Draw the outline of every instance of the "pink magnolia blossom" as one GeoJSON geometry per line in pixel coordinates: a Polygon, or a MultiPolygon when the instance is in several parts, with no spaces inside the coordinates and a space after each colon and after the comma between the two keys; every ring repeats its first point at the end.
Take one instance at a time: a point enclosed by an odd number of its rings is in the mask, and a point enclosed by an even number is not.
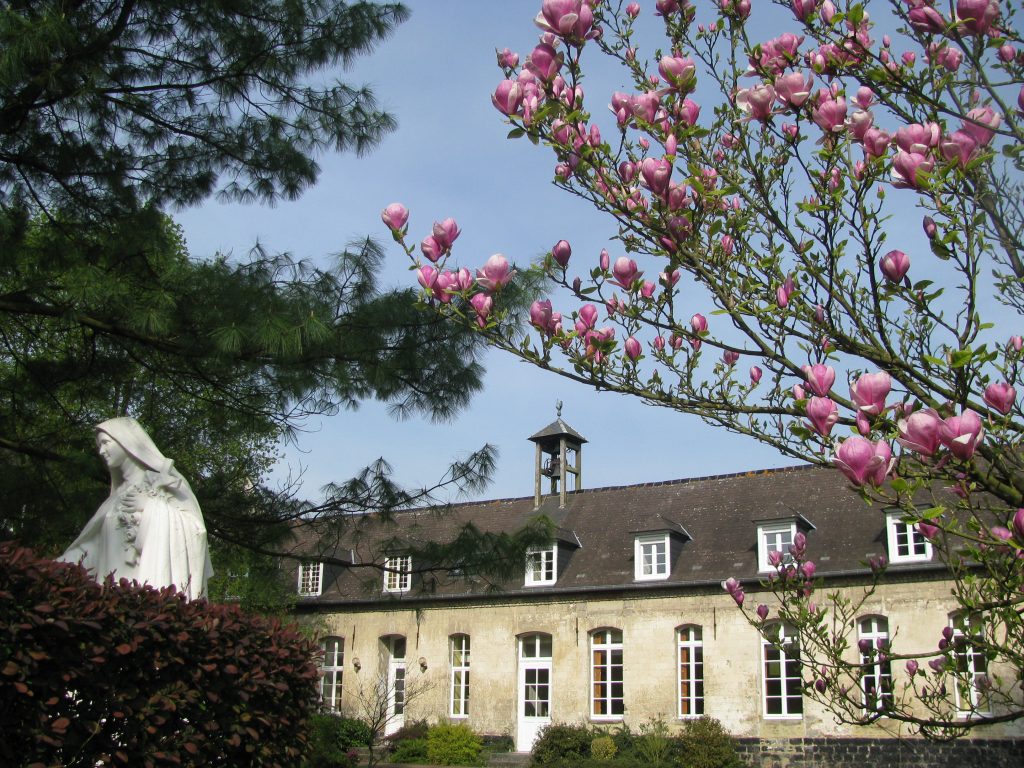
{"type": "Polygon", "coordinates": [[[795,71],[775,78],[774,89],[776,98],[781,102],[793,107],[800,107],[806,102],[810,95],[814,84],[814,75],[810,73],[805,73],[795,71]]]}
{"type": "Polygon", "coordinates": [[[822,397],[826,397],[830,391],[835,381],[835,372],[833,367],[819,363],[817,364],[804,366],[802,369],[809,387],[813,393],[822,397]]]}
{"type": "Polygon", "coordinates": [[[769,609],[767,605],[763,604],[759,604],[756,610],[757,615],[761,621],[765,621],[769,614],[769,609]]]}
{"type": "Polygon", "coordinates": [[[640,357],[642,349],[641,344],[635,337],[631,336],[624,341],[624,351],[626,355],[631,361],[635,361],[640,357]]]}
{"type": "Polygon", "coordinates": [[[700,112],[701,107],[696,103],[687,97],[682,103],[677,106],[676,115],[681,123],[687,126],[694,126],[697,122],[700,112]]]}
{"type": "Polygon", "coordinates": [[[791,7],[797,19],[801,21],[806,21],[817,8],[817,0],[791,0],[791,7]]]}
{"type": "Polygon", "coordinates": [[[383,222],[388,228],[394,232],[400,231],[406,226],[409,216],[409,212],[404,205],[397,203],[392,203],[383,210],[381,216],[383,222]]]}
{"type": "Polygon", "coordinates": [[[654,123],[655,119],[660,103],[658,94],[654,92],[649,92],[631,97],[630,106],[632,115],[648,123],[654,123]]]}
{"type": "Polygon", "coordinates": [[[519,64],[519,55],[506,47],[503,51],[496,51],[498,65],[504,68],[513,69],[519,64]]]}
{"type": "Polygon", "coordinates": [[[863,110],[867,110],[873,105],[875,97],[874,91],[870,87],[864,86],[860,86],[857,91],[854,99],[857,105],[863,110]]]}
{"type": "Polygon", "coordinates": [[[941,417],[935,410],[929,408],[914,413],[905,418],[899,420],[897,425],[900,436],[897,440],[901,445],[910,450],[925,456],[931,456],[937,451],[940,445],[940,430],[943,424],[941,417]]]}
{"type": "Polygon", "coordinates": [[[659,281],[667,287],[675,286],[681,278],[681,273],[676,269],[671,269],[670,271],[659,273],[659,281]]]}
{"type": "Polygon", "coordinates": [[[962,460],[969,460],[984,437],[984,430],[980,416],[972,410],[966,409],[958,416],[950,416],[943,421],[939,431],[939,438],[955,457],[962,460]]]}
{"type": "Polygon", "coordinates": [[[833,459],[834,465],[849,479],[852,484],[859,487],[866,484],[877,486],[882,485],[893,464],[892,450],[885,440],[874,442],[860,436],[853,436],[844,440],[839,446],[833,459]]]}
{"type": "Polygon", "coordinates": [[[1021,352],[1024,347],[1024,337],[1019,335],[1015,335],[1010,337],[1009,343],[1015,352],[1021,352]]]}
{"type": "Polygon", "coordinates": [[[845,129],[847,108],[845,99],[841,97],[824,99],[812,110],[812,120],[827,134],[840,132],[845,129]]]}
{"type": "Polygon", "coordinates": [[[614,278],[614,282],[626,290],[630,290],[633,283],[641,277],[643,273],[638,270],[636,261],[625,256],[621,256],[615,261],[612,271],[614,278]]]}
{"type": "Polygon", "coordinates": [[[910,258],[903,251],[894,249],[886,254],[880,261],[879,267],[886,279],[890,282],[896,284],[900,283],[908,272],[910,265],[910,258]]]}
{"type": "Polygon", "coordinates": [[[812,396],[809,400],[806,407],[806,413],[810,421],[811,429],[823,436],[828,436],[839,417],[837,406],[829,397],[812,396]]]}
{"type": "Polygon", "coordinates": [[[581,333],[587,330],[594,328],[598,319],[598,309],[592,304],[586,304],[578,312],[579,322],[576,329],[581,333]],[[580,322],[582,325],[582,330],[580,330],[580,322]]]}
{"type": "Polygon", "coordinates": [[[944,42],[930,44],[927,50],[928,58],[931,63],[940,65],[951,72],[957,72],[963,61],[963,53],[959,48],[953,47],[944,42]]]}
{"type": "Polygon", "coordinates": [[[672,164],[664,158],[658,159],[648,157],[643,160],[640,166],[640,172],[646,186],[656,195],[663,195],[668,188],[672,172],[672,164]]]}
{"type": "Polygon", "coordinates": [[[970,110],[967,114],[961,129],[972,137],[979,146],[986,146],[991,142],[1002,119],[1001,115],[993,110],[989,105],[970,110]]]}
{"type": "Polygon", "coordinates": [[[698,313],[693,315],[691,318],[691,328],[694,333],[699,335],[707,331],[708,325],[707,319],[703,315],[698,313]]]}
{"type": "Polygon", "coordinates": [[[655,283],[648,281],[644,281],[641,287],[640,292],[642,297],[648,299],[652,298],[655,291],[656,287],[655,283]]]}
{"type": "Polygon", "coordinates": [[[695,63],[690,57],[664,56],[659,61],[658,71],[667,84],[674,90],[687,91],[692,90],[694,83],[695,63]]]}
{"type": "Polygon", "coordinates": [[[551,325],[552,311],[552,306],[550,300],[538,300],[533,302],[530,308],[530,323],[539,329],[543,332],[547,331],[551,325]]]}
{"type": "Polygon", "coordinates": [[[523,102],[524,95],[522,89],[517,81],[507,79],[499,83],[491,98],[493,106],[505,115],[513,115],[519,113],[523,102]]]}
{"type": "Polygon", "coordinates": [[[1000,60],[1004,63],[1008,64],[1013,62],[1016,56],[1016,50],[1011,44],[1004,44],[998,49],[997,53],[1000,60]]]}
{"type": "Polygon", "coordinates": [[[792,389],[792,393],[795,400],[802,400],[806,399],[806,392],[803,386],[797,383],[792,389]]]}
{"type": "Polygon", "coordinates": [[[534,21],[539,27],[565,39],[576,41],[581,41],[589,35],[593,22],[593,14],[589,4],[589,0],[544,0],[541,11],[534,21]]]}
{"type": "Polygon", "coordinates": [[[847,119],[845,123],[845,127],[856,140],[863,142],[865,136],[868,130],[872,127],[874,116],[870,111],[859,109],[852,113],[847,119]]]}
{"type": "Polygon", "coordinates": [[[738,360],[740,356],[738,352],[731,350],[724,350],[722,358],[724,363],[728,366],[733,366],[738,360]]]}
{"type": "Polygon", "coordinates": [[[762,84],[758,84],[748,88],[739,90],[736,94],[735,99],[736,106],[746,113],[749,119],[765,122],[772,116],[772,107],[775,100],[775,92],[772,86],[762,84]]]}
{"type": "Polygon", "coordinates": [[[511,269],[507,259],[501,254],[495,254],[490,257],[482,268],[477,271],[476,281],[486,292],[492,292],[501,289],[514,277],[516,271],[511,269]]]}
{"type": "Polygon", "coordinates": [[[761,368],[755,365],[750,368],[749,373],[752,384],[758,384],[762,377],[763,373],[761,368]]]}
{"type": "Polygon", "coordinates": [[[1006,382],[999,382],[988,385],[984,392],[984,401],[992,408],[1003,414],[1009,413],[1012,409],[1015,402],[1016,394],[1015,388],[1006,382]]]}
{"type": "Polygon", "coordinates": [[[1018,541],[1024,544],[1024,508],[1019,508],[1014,515],[1011,524],[1012,529],[1018,541]]]}
{"type": "Polygon", "coordinates": [[[438,276],[438,269],[428,265],[423,265],[416,269],[418,283],[429,292],[434,290],[438,276]]]}
{"type": "Polygon", "coordinates": [[[551,252],[554,260],[564,269],[568,264],[571,254],[571,245],[564,239],[558,241],[553,247],[551,252]]]}
{"type": "Polygon", "coordinates": [[[599,255],[599,265],[601,270],[605,272],[609,271],[610,259],[607,249],[602,249],[599,255]]]}
{"type": "Polygon", "coordinates": [[[480,328],[486,327],[487,320],[493,308],[493,299],[489,294],[483,293],[477,293],[470,298],[470,302],[477,315],[477,323],[480,328]]]}
{"type": "Polygon", "coordinates": [[[631,18],[635,19],[639,15],[640,11],[640,7],[639,3],[635,2],[630,2],[626,7],[625,11],[627,15],[631,18]]]}
{"type": "Polygon", "coordinates": [[[962,28],[971,34],[984,35],[991,29],[993,22],[999,17],[999,0],[957,0],[956,7],[956,14],[962,28]]]}
{"type": "Polygon", "coordinates": [[[919,669],[919,661],[911,659],[906,662],[906,669],[908,676],[913,677],[916,675],[919,669]]]}
{"type": "Polygon", "coordinates": [[[896,154],[893,164],[893,185],[897,187],[919,189],[925,184],[924,174],[930,173],[934,167],[934,161],[924,155],[901,151],[896,154]]]}
{"type": "Polygon", "coordinates": [[[946,27],[946,22],[940,14],[930,5],[921,2],[913,5],[908,13],[908,19],[912,27],[919,32],[943,32],[946,27]]]}
{"type": "Polygon", "coordinates": [[[939,534],[939,528],[931,523],[922,520],[916,523],[913,527],[917,530],[926,538],[933,541],[939,534]]]}
{"type": "Polygon", "coordinates": [[[903,152],[925,155],[933,148],[938,146],[941,136],[941,130],[937,123],[930,123],[926,124],[909,124],[897,130],[892,140],[903,152]]]}
{"type": "Polygon", "coordinates": [[[929,240],[934,240],[937,235],[937,227],[933,219],[929,216],[925,216],[922,221],[922,226],[925,233],[929,240]]]}
{"type": "Polygon", "coordinates": [[[535,47],[527,58],[524,66],[537,77],[544,81],[551,81],[557,75],[562,64],[562,57],[551,44],[542,43],[535,47]]]}
{"type": "Polygon", "coordinates": [[[861,140],[865,153],[869,157],[881,157],[887,154],[891,142],[891,136],[886,131],[873,127],[869,127],[865,132],[861,140]]]}
{"type": "Polygon", "coordinates": [[[433,235],[429,235],[421,241],[420,246],[421,251],[425,258],[435,263],[440,259],[443,254],[443,250],[433,235]]]}
{"type": "Polygon", "coordinates": [[[850,385],[851,398],[861,412],[873,416],[881,414],[886,408],[885,401],[891,389],[891,377],[884,372],[862,374],[857,380],[850,385]]]}
{"type": "Polygon", "coordinates": [[[959,130],[943,137],[940,146],[943,156],[949,161],[957,164],[961,167],[966,167],[978,148],[978,142],[965,130],[959,130]]]}
{"type": "Polygon", "coordinates": [[[454,219],[450,218],[446,218],[441,222],[434,222],[431,234],[445,253],[450,250],[454,242],[460,234],[460,230],[454,219]]]}

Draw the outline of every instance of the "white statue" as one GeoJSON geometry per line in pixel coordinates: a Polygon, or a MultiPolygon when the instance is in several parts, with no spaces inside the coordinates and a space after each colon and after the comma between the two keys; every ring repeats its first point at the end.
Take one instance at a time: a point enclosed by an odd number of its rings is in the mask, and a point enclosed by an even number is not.
{"type": "Polygon", "coordinates": [[[136,420],[127,416],[106,421],[96,426],[97,449],[110,471],[111,493],[60,560],[83,564],[100,581],[112,572],[115,579],[125,578],[158,587],[173,585],[193,599],[204,596],[212,568],[208,552],[207,533],[198,502],[185,478],[173,466],[173,461],[164,456],[136,420]]]}

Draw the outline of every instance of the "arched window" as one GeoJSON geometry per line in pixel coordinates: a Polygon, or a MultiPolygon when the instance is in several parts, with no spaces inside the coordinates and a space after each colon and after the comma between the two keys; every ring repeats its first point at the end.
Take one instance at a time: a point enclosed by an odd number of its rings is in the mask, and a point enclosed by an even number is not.
{"type": "Polygon", "coordinates": [[[766,626],[767,637],[762,637],[763,701],[765,717],[775,719],[798,719],[802,717],[802,681],[798,639],[793,628],[789,625],[781,623],[766,626]]]}
{"type": "Polygon", "coordinates": [[[677,640],[678,682],[678,715],[682,718],[700,716],[704,714],[704,695],[702,627],[693,625],[678,627],[676,633],[677,640]]]}
{"type": "Polygon", "coordinates": [[[469,682],[470,678],[470,636],[465,634],[456,634],[449,637],[450,685],[450,716],[458,718],[468,717],[469,698],[470,692],[469,682]]]}
{"type": "Polygon", "coordinates": [[[623,635],[620,629],[600,629],[591,633],[591,716],[596,719],[621,719],[624,713],[623,646],[623,635]]]}
{"type": "Polygon", "coordinates": [[[325,710],[337,712],[341,706],[343,686],[344,638],[331,636],[323,639],[321,646],[324,654],[321,666],[320,695],[322,706],[325,710]]]}
{"type": "Polygon", "coordinates": [[[887,619],[882,616],[871,616],[860,619],[858,626],[859,636],[858,648],[862,672],[861,679],[862,702],[865,713],[873,711],[884,711],[892,708],[893,700],[891,666],[888,656],[889,652],[889,632],[887,619]]]}

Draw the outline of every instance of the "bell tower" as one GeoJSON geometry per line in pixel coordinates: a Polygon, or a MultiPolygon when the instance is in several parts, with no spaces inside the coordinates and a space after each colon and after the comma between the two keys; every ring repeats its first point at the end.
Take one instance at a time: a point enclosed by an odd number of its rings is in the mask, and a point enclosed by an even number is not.
{"type": "Polygon", "coordinates": [[[542,498],[546,495],[559,494],[559,507],[565,507],[567,492],[582,490],[581,459],[581,447],[587,440],[568,425],[561,419],[562,401],[556,401],[556,420],[528,439],[536,443],[535,486],[535,506],[540,506],[542,498]],[[548,489],[545,494],[544,487],[545,478],[548,482],[548,489]]]}

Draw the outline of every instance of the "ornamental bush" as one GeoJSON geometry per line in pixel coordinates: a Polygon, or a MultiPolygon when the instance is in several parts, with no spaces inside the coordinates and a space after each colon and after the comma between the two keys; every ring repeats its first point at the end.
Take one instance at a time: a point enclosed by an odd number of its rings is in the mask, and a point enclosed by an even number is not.
{"type": "Polygon", "coordinates": [[[43,559],[11,543],[0,543],[0,713],[5,737],[0,741],[0,764],[36,766],[72,765],[155,766],[169,765],[296,766],[307,749],[307,721],[315,707],[315,647],[290,627],[283,627],[277,620],[245,615],[236,607],[187,600],[172,588],[156,589],[123,581],[96,584],[80,566],[43,559]]]}
{"type": "Polygon", "coordinates": [[[735,742],[717,719],[706,716],[686,721],[682,734],[674,740],[674,762],[682,768],[742,768],[743,763],[736,751],[735,742]]]}
{"type": "Polygon", "coordinates": [[[582,725],[553,723],[542,730],[533,746],[532,753],[532,763],[542,765],[553,764],[563,760],[576,760],[589,757],[590,753],[590,745],[593,735],[589,729],[582,725]]]}
{"type": "Polygon", "coordinates": [[[475,765],[479,763],[483,744],[479,736],[465,723],[450,724],[441,723],[430,728],[427,738],[427,760],[432,765],[475,765]]]}
{"type": "Polygon", "coordinates": [[[311,716],[308,722],[309,753],[303,768],[333,768],[337,766],[355,766],[353,756],[358,748],[368,746],[371,734],[369,726],[363,721],[353,718],[346,718],[327,713],[318,713],[311,716]]]}
{"type": "Polygon", "coordinates": [[[607,735],[601,735],[594,738],[591,743],[590,749],[592,757],[596,760],[601,761],[608,761],[615,757],[617,750],[615,742],[611,736],[607,735]]]}

